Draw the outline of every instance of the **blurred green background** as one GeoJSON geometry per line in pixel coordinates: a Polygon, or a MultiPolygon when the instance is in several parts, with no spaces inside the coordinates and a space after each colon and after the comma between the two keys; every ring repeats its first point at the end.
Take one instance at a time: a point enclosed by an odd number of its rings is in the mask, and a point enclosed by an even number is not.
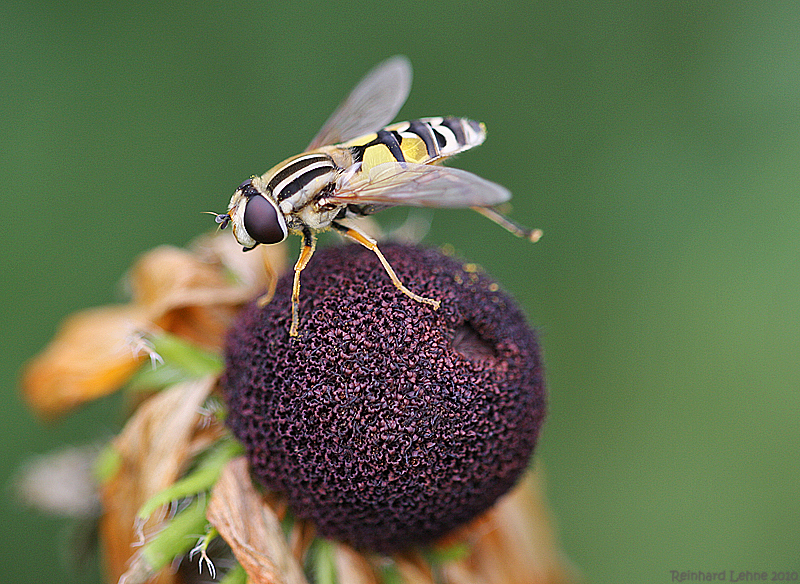
{"type": "Polygon", "coordinates": [[[375,63],[395,53],[408,54],[415,68],[414,90],[398,119],[449,114],[470,116],[488,124],[489,140],[454,163],[509,187],[515,193],[513,218],[546,231],[536,246],[517,240],[473,212],[436,211],[428,244],[451,243],[461,255],[481,264],[518,298],[543,334],[552,410],[538,451],[565,550],[591,582],[671,582],[670,570],[800,570],[800,236],[800,5],[793,2],[558,2],[357,3],[193,2],[110,3],[66,1],[4,2],[0,10],[0,191],[5,216],[0,287],[2,346],[2,518],[5,543],[0,548],[0,580],[11,582],[97,582],[98,573],[72,573],[58,560],[65,522],[32,514],[16,504],[9,485],[13,471],[30,455],[113,432],[119,419],[101,402],[55,424],[42,425],[25,409],[16,392],[19,366],[44,346],[65,314],[121,298],[119,278],[138,254],[160,243],[182,245],[214,224],[202,211],[222,211],[238,182],[301,150],[356,81],[375,63]]]}

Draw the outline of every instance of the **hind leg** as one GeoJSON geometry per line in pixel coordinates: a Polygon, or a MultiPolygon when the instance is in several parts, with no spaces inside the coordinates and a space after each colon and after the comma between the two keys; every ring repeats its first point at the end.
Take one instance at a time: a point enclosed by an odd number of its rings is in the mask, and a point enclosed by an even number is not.
{"type": "Polygon", "coordinates": [[[502,214],[498,211],[491,207],[472,207],[472,209],[491,220],[516,236],[523,238],[535,243],[542,237],[543,233],[541,229],[529,229],[513,221],[502,214]]]}

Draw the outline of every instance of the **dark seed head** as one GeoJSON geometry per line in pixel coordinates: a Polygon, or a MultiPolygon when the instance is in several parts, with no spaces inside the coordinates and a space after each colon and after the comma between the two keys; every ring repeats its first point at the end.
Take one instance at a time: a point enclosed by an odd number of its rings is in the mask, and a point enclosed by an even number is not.
{"type": "Polygon", "coordinates": [[[281,279],[273,302],[262,310],[253,304],[245,310],[229,335],[223,384],[229,408],[228,422],[234,434],[246,445],[254,476],[269,489],[284,492],[296,515],[315,521],[320,533],[365,549],[388,552],[431,541],[478,515],[510,488],[529,462],[545,413],[544,379],[538,343],[519,308],[490,279],[433,250],[387,245],[383,251],[403,282],[416,293],[443,301],[439,311],[406,297],[394,287],[373,253],[356,245],[319,251],[302,275],[299,338],[289,338],[291,276],[281,279]]]}

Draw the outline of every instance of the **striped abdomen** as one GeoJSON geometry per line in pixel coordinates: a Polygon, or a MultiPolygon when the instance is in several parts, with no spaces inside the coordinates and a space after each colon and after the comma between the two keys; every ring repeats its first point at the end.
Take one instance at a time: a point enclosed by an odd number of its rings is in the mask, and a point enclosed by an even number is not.
{"type": "Polygon", "coordinates": [[[360,137],[340,145],[349,149],[353,157],[353,162],[362,162],[364,171],[384,162],[405,162],[423,164],[433,163],[481,144],[486,138],[485,125],[465,118],[449,117],[445,118],[433,117],[398,123],[386,127],[376,133],[360,137]]]}

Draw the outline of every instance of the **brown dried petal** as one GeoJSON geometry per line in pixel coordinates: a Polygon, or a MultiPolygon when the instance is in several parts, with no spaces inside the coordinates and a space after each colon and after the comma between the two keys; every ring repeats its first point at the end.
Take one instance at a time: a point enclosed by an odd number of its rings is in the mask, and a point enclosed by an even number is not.
{"type": "Polygon", "coordinates": [[[219,233],[198,238],[191,252],[170,246],[161,246],[143,255],[134,265],[129,275],[133,304],[95,308],[80,312],[65,320],[55,338],[42,353],[30,361],[23,372],[22,384],[25,398],[35,411],[45,417],[53,417],[81,404],[116,391],[130,378],[145,357],[131,340],[140,331],[158,328],[171,332],[207,348],[220,349],[226,332],[240,305],[261,293],[276,281],[274,274],[285,268],[284,246],[263,246],[249,254],[244,254],[229,234],[219,233]]]}
{"type": "Polygon", "coordinates": [[[252,291],[244,287],[231,285],[220,266],[202,261],[185,250],[167,246],[160,246],[141,257],[135,264],[130,273],[130,283],[134,302],[143,306],[149,319],[159,327],[207,347],[218,349],[221,345],[223,336],[236,312],[235,307],[253,296],[252,291]]]}
{"type": "Polygon", "coordinates": [[[372,567],[364,556],[349,546],[337,543],[333,543],[334,547],[334,557],[338,579],[336,580],[343,584],[378,584],[378,580],[372,567]]]}
{"type": "Polygon", "coordinates": [[[240,456],[227,465],[213,490],[207,511],[207,517],[230,547],[240,564],[244,567],[250,584],[308,584],[301,569],[289,548],[277,515],[256,490],[251,481],[246,459],[240,456]]]}
{"type": "Polygon", "coordinates": [[[226,304],[240,304],[249,300],[262,291],[273,280],[277,269],[282,270],[284,266],[282,246],[262,246],[250,254],[243,254],[238,246],[235,250],[230,247],[231,237],[224,234],[208,236],[195,244],[196,253],[170,246],[160,246],[146,253],[135,263],[130,272],[130,282],[133,301],[148,307],[153,318],[177,308],[226,304]]]}
{"type": "Polygon", "coordinates": [[[422,557],[417,554],[406,553],[393,556],[397,569],[402,579],[405,584],[435,584],[431,569],[422,557]]]}
{"type": "Polygon", "coordinates": [[[274,284],[276,277],[287,269],[286,244],[272,245],[262,245],[247,253],[243,253],[241,245],[229,233],[220,232],[199,236],[190,245],[190,251],[201,260],[210,263],[215,263],[224,267],[233,279],[235,285],[245,287],[250,290],[249,297],[259,294],[267,287],[274,284]]]}
{"type": "Polygon", "coordinates": [[[224,277],[211,265],[197,259],[188,251],[175,247],[163,245],[146,252],[134,264],[129,272],[131,292],[133,301],[146,307],[156,313],[162,312],[176,305],[185,305],[185,292],[227,287],[224,277]]]}
{"type": "MultiPolygon", "coordinates": [[[[289,548],[293,556],[302,564],[302,563],[316,536],[316,530],[313,524],[307,521],[295,521],[290,532],[288,540],[289,548]]],[[[283,517],[281,509],[273,505],[273,509],[279,517],[283,517]]]]}
{"type": "Polygon", "coordinates": [[[53,417],[88,400],[94,399],[110,393],[120,387],[138,367],[144,357],[136,354],[126,340],[135,331],[144,327],[147,322],[145,311],[141,307],[120,305],[95,308],[80,312],[67,319],[62,325],[56,336],[44,351],[27,363],[23,372],[22,383],[24,397],[31,407],[44,417],[53,417]]]}
{"type": "Polygon", "coordinates": [[[544,498],[543,490],[538,472],[529,471],[519,484],[486,513],[442,543],[446,546],[460,541],[468,543],[470,552],[465,558],[444,564],[443,572],[447,584],[564,584],[579,581],[579,574],[560,549],[557,540],[553,523],[544,498]]]}
{"type": "Polygon", "coordinates": [[[222,350],[224,336],[242,304],[263,293],[265,289],[273,290],[279,273],[285,269],[285,252],[283,246],[260,246],[249,254],[243,253],[240,246],[229,234],[217,233],[199,238],[192,245],[192,253],[176,248],[158,248],[143,258],[140,271],[135,267],[132,273],[132,286],[139,286],[142,292],[160,290],[155,296],[157,300],[151,304],[151,319],[160,327],[204,347],[214,350],[222,350]]]}
{"type": "MultiPolygon", "coordinates": [[[[216,383],[215,377],[178,384],[151,397],[140,406],[126,425],[123,431],[112,443],[120,458],[120,467],[115,476],[103,485],[101,492],[104,510],[100,528],[105,548],[105,563],[110,581],[116,582],[129,567],[134,551],[133,544],[141,539],[135,529],[136,515],[143,503],[176,481],[186,469],[196,451],[195,439],[207,440],[200,408],[216,383]]],[[[154,515],[139,531],[145,534],[157,528],[159,518],[154,515]]],[[[174,581],[165,573],[158,582],[164,583],[174,581]]]]}

